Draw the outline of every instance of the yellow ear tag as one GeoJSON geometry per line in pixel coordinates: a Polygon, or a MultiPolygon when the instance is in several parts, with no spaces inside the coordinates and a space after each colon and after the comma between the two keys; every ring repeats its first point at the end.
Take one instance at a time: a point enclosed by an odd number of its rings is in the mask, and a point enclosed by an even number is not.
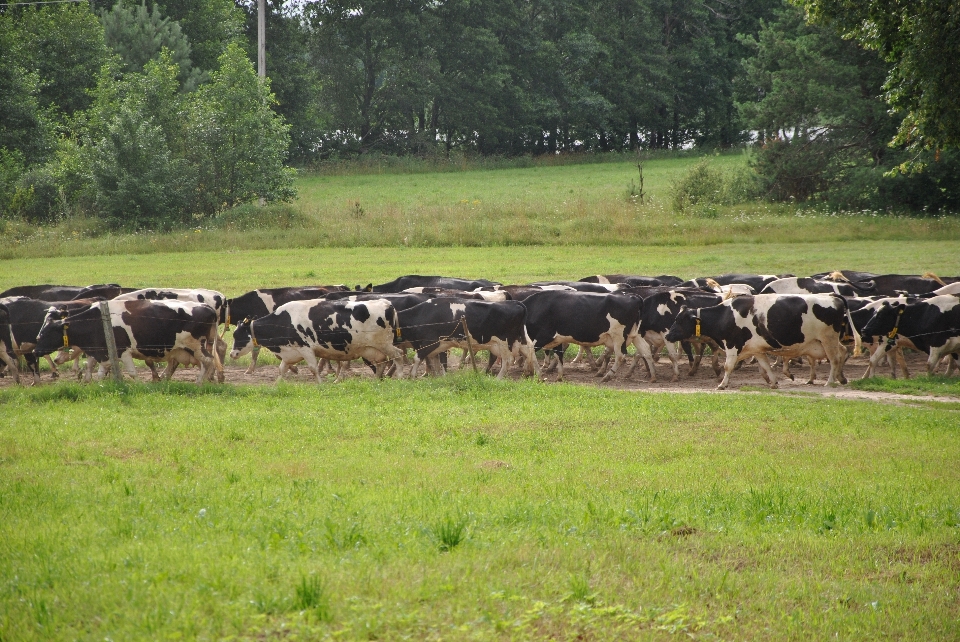
{"type": "Polygon", "coordinates": [[[700,338],[701,334],[701,330],[700,319],[696,319],[695,336],[700,338]]]}
{"type": "Polygon", "coordinates": [[[64,348],[69,348],[69,343],[67,329],[68,331],[69,324],[64,324],[63,329],[63,342],[64,348]]]}

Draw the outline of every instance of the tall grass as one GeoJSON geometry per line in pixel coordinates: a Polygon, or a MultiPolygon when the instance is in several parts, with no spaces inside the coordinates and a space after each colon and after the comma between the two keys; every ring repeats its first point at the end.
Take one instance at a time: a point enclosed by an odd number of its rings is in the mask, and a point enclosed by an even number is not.
{"type": "MultiPolygon", "coordinates": [[[[528,168],[513,166],[502,169],[472,169],[455,172],[415,172],[365,173],[359,169],[306,175],[298,179],[299,200],[291,205],[236,208],[214,219],[199,221],[196,227],[172,232],[111,233],[95,221],[73,220],[45,229],[14,222],[0,222],[0,258],[196,252],[224,249],[235,251],[280,248],[360,247],[487,247],[588,245],[618,247],[637,245],[669,247],[748,243],[929,239],[960,240],[960,217],[918,217],[876,212],[831,212],[797,206],[755,202],[730,206],[728,196],[697,210],[697,216],[680,216],[671,205],[676,181],[699,162],[694,158],[658,158],[644,164],[646,198],[642,204],[635,196],[638,173],[634,162],[606,157],[593,164],[567,164],[567,160],[540,161],[528,168]]],[[[735,177],[747,161],[742,155],[714,156],[709,167],[735,177]]]]}

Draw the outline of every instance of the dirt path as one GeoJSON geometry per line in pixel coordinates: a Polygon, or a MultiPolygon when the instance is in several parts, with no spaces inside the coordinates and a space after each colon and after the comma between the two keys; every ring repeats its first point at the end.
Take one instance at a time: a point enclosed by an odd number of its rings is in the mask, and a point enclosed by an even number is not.
{"type": "MultiPolygon", "coordinates": [[[[733,373],[728,391],[716,391],[718,378],[714,376],[709,360],[705,359],[699,371],[692,377],[687,375],[688,369],[685,356],[681,359],[679,381],[673,383],[670,363],[664,355],[657,364],[658,382],[649,384],[644,366],[639,366],[629,379],[623,377],[627,368],[621,369],[621,374],[609,382],[601,383],[592,370],[582,363],[567,363],[565,367],[565,381],[580,385],[592,385],[641,392],[682,393],[707,392],[717,394],[779,394],[787,396],[830,397],[841,399],[868,400],[895,403],[954,399],[929,395],[911,395],[857,390],[844,386],[830,388],[823,385],[829,370],[828,363],[821,364],[817,369],[817,384],[807,385],[808,369],[806,365],[792,368],[795,380],[779,377],[779,391],[770,391],[761,376],[757,365],[746,365],[733,373]]],[[[274,385],[277,377],[277,360],[268,355],[261,354],[259,367],[253,374],[246,374],[246,365],[225,365],[225,382],[235,384],[274,385]]],[[[850,379],[860,378],[866,368],[866,356],[848,360],[844,373],[850,379]]],[[[912,375],[925,372],[925,355],[909,354],[906,359],[912,375]]],[[[350,368],[350,377],[372,377],[371,369],[355,361],[350,368]]],[[[174,374],[174,381],[194,381],[198,370],[181,368],[174,374]]],[[[287,380],[308,383],[314,379],[306,369],[301,367],[299,373],[288,375],[287,380]]],[[[61,369],[60,381],[73,381],[75,376],[66,364],[61,369]]],[[[139,380],[150,382],[150,371],[141,366],[138,370],[139,380]]],[[[41,385],[55,384],[57,380],[44,370],[41,385]]],[[[0,381],[0,389],[14,385],[11,377],[2,377],[0,381]]],[[[556,372],[545,375],[549,383],[556,380],[556,372]]],[[[889,369],[884,367],[879,374],[889,377],[889,369]]],[[[514,380],[521,376],[516,372],[509,375],[514,380]]],[[[451,361],[459,363],[455,356],[451,361]]]]}

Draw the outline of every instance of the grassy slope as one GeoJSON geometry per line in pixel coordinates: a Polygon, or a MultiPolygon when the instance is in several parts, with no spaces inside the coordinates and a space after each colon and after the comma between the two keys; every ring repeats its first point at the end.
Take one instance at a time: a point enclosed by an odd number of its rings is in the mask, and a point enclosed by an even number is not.
{"type": "Polygon", "coordinates": [[[0,635],[4,640],[199,637],[317,637],[330,631],[351,639],[616,638],[687,633],[731,639],[954,638],[960,624],[957,594],[960,452],[956,410],[758,396],[654,395],[454,377],[444,380],[267,389],[228,388],[197,397],[194,387],[135,388],[128,395],[96,386],[4,391],[0,396],[0,635]],[[439,551],[440,527],[463,520],[466,538],[450,552],[439,551]]]}
{"type": "MultiPolygon", "coordinates": [[[[650,160],[645,167],[645,191],[652,200],[643,206],[628,198],[628,185],[637,178],[636,166],[623,162],[415,174],[305,175],[298,180],[299,199],[291,208],[248,208],[228,213],[225,218],[203,222],[203,230],[161,234],[106,234],[91,238],[83,221],[72,221],[38,232],[33,227],[0,224],[0,258],[18,258],[192,251],[371,246],[384,247],[599,245],[705,246],[726,243],[817,243],[823,240],[960,240],[960,219],[878,216],[873,213],[822,214],[792,206],[754,203],[717,209],[713,218],[674,215],[669,206],[671,182],[696,161],[695,157],[650,160]]],[[[730,169],[744,163],[743,156],[729,155],[712,160],[717,167],[730,169]]]]}
{"type": "Polygon", "coordinates": [[[852,243],[827,241],[799,246],[773,242],[765,244],[732,244],[709,247],[599,247],[427,248],[331,248],[138,255],[117,255],[0,260],[0,290],[26,283],[79,283],[118,282],[127,286],[212,287],[233,296],[253,288],[312,283],[346,283],[350,285],[382,282],[410,273],[489,278],[509,282],[554,279],[576,279],[595,273],[675,274],[688,278],[734,271],[757,272],[790,272],[801,275],[841,268],[887,272],[920,273],[929,270],[946,275],[960,274],[955,241],[876,241],[852,243]]]}

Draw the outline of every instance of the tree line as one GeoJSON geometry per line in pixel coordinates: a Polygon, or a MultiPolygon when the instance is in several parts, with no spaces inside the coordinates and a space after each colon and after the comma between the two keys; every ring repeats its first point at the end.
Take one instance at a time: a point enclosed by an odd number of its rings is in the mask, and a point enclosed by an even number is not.
{"type": "Polygon", "coordinates": [[[803,7],[777,0],[329,0],[295,3],[267,0],[267,84],[255,79],[256,6],[224,0],[94,0],[77,4],[10,8],[0,15],[0,204],[37,218],[84,208],[116,220],[184,220],[257,198],[280,200],[291,197],[289,164],[300,165],[372,153],[421,156],[463,154],[510,156],[753,145],[754,195],[777,200],[824,200],[835,206],[950,211],[959,209],[960,78],[955,63],[960,52],[960,8],[947,0],[918,0],[905,11],[893,0],[808,0],[803,7]]]}

